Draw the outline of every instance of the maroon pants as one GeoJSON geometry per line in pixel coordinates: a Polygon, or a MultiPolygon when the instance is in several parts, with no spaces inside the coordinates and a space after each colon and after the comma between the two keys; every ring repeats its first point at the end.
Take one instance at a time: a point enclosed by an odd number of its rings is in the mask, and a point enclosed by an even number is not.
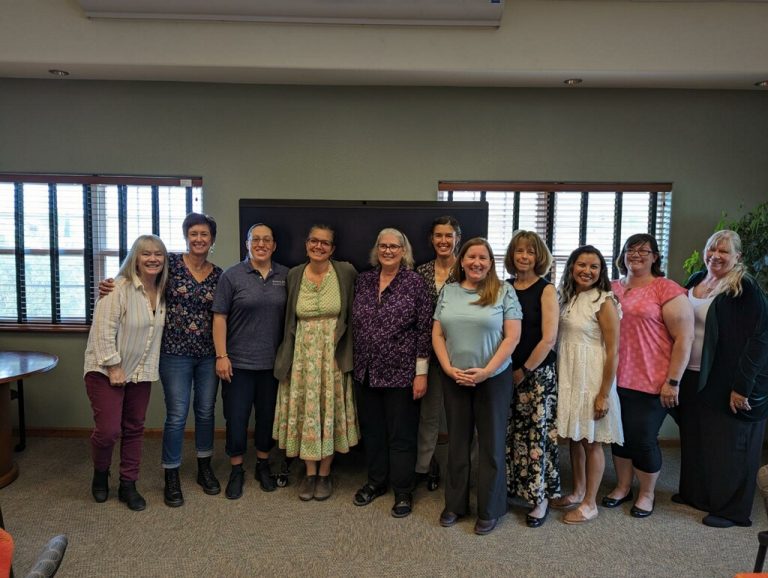
{"type": "Polygon", "coordinates": [[[120,458],[120,480],[137,481],[139,474],[142,448],[145,417],[150,398],[151,382],[127,383],[123,386],[111,386],[108,377],[98,372],[88,372],[85,376],[85,384],[92,408],[95,426],[91,438],[93,462],[96,469],[102,471],[109,469],[112,459],[112,453],[117,440],[121,439],[120,458]]]}

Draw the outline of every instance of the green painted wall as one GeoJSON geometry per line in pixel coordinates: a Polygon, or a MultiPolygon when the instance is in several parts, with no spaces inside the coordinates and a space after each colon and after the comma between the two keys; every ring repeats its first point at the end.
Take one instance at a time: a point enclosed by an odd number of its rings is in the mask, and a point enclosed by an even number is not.
{"type": "MultiPolygon", "coordinates": [[[[685,275],[679,265],[693,248],[699,248],[724,209],[734,213],[765,200],[768,180],[768,95],[755,91],[731,91],[326,87],[16,80],[0,79],[0,171],[199,175],[205,180],[205,210],[216,217],[221,226],[213,260],[224,267],[238,259],[237,200],[242,198],[387,199],[433,200],[439,179],[582,181],[672,181],[674,185],[670,276],[679,280],[685,275]]],[[[29,427],[89,427],[92,419],[80,376],[85,335],[0,334],[1,349],[42,349],[59,355],[61,362],[54,372],[27,382],[29,427]]],[[[147,427],[162,427],[163,399],[158,387],[153,395],[147,427]]],[[[666,426],[664,435],[674,435],[674,426],[666,426]]]]}

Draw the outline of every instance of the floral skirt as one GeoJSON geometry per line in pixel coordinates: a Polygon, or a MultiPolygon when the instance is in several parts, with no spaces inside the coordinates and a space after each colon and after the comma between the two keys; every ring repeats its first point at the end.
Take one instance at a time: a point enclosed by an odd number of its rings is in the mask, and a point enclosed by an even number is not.
{"type": "Polygon", "coordinates": [[[351,374],[343,374],[336,366],[333,338],[336,318],[309,318],[298,320],[294,356],[290,377],[280,382],[273,429],[273,436],[289,458],[297,456],[304,460],[318,461],[337,452],[345,453],[360,440],[351,374]]]}
{"type": "Polygon", "coordinates": [[[517,496],[533,504],[538,504],[547,499],[559,496],[561,488],[560,481],[557,436],[557,377],[554,363],[541,366],[515,388],[507,431],[507,491],[510,496],[517,496]]]}

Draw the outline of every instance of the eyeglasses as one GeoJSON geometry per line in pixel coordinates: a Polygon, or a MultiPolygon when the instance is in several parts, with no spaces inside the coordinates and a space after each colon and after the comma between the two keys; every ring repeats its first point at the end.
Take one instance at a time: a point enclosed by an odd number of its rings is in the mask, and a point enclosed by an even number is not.
{"type": "Polygon", "coordinates": [[[644,249],[627,249],[626,254],[629,255],[634,255],[643,257],[647,257],[654,252],[652,250],[644,249]]]}
{"type": "Polygon", "coordinates": [[[381,243],[377,245],[378,250],[382,252],[386,252],[387,251],[391,252],[395,252],[402,248],[402,245],[394,244],[387,244],[381,243]]]}
{"type": "Polygon", "coordinates": [[[251,237],[250,242],[253,245],[258,245],[263,243],[265,245],[269,245],[273,243],[273,238],[271,237],[251,237]]]}
{"type": "Polygon", "coordinates": [[[311,245],[318,245],[324,248],[328,248],[332,246],[332,242],[329,241],[324,239],[310,238],[306,241],[311,245]]]}

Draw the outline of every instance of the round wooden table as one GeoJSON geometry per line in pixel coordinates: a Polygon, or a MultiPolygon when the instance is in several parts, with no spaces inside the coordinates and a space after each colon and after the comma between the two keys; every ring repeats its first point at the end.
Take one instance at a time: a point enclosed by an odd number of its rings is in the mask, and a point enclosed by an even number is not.
{"type": "MultiPolygon", "coordinates": [[[[32,351],[0,351],[0,488],[12,483],[18,476],[18,466],[13,460],[13,444],[10,407],[11,403],[10,382],[17,381],[19,389],[19,401],[23,404],[23,379],[36,374],[46,372],[54,368],[58,362],[58,357],[49,353],[32,351]]],[[[20,428],[25,427],[20,423],[20,428]]]]}

